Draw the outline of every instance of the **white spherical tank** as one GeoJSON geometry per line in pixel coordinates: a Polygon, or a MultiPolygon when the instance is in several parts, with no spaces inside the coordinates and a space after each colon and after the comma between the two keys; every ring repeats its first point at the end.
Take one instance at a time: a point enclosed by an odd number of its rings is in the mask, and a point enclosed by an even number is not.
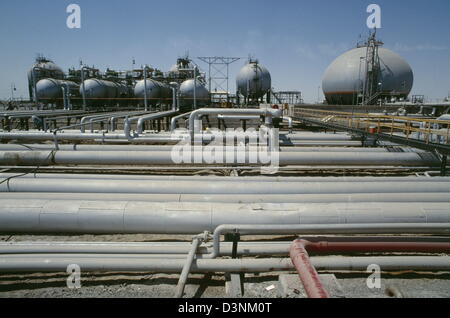
{"type": "Polygon", "coordinates": [[[245,97],[248,97],[252,99],[256,99],[261,97],[265,95],[271,88],[271,76],[268,70],[263,66],[253,61],[251,61],[241,69],[237,76],[236,81],[238,92],[245,97]]]}
{"type": "Polygon", "coordinates": [[[180,100],[181,106],[192,106],[194,102],[194,87],[195,85],[195,90],[196,102],[197,106],[203,106],[209,104],[210,99],[209,92],[201,81],[197,80],[194,86],[194,79],[190,79],[185,81],[181,85],[179,90],[180,94],[180,100]]]}
{"type": "MultiPolygon", "coordinates": [[[[347,52],[337,58],[327,69],[324,76],[322,86],[324,94],[329,104],[353,105],[357,103],[358,94],[362,91],[366,81],[366,61],[367,47],[358,47],[347,52]]],[[[378,54],[380,61],[380,70],[377,84],[381,93],[380,98],[386,97],[387,98],[406,98],[409,94],[413,86],[413,73],[409,64],[399,55],[387,49],[379,47],[378,54]]]]}
{"type": "Polygon", "coordinates": [[[170,87],[165,84],[151,79],[147,79],[145,84],[144,80],[137,82],[134,88],[134,96],[140,99],[144,99],[145,95],[145,86],[147,89],[146,91],[148,103],[154,105],[161,101],[168,101],[172,99],[172,91],[170,87]]]}

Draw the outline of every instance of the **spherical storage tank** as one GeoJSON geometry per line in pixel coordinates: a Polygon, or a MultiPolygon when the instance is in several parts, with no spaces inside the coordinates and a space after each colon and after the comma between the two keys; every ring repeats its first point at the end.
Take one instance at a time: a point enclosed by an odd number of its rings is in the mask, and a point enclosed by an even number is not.
{"type": "Polygon", "coordinates": [[[172,99],[172,89],[168,85],[151,79],[147,79],[145,84],[144,80],[137,82],[134,88],[134,96],[140,99],[144,99],[145,95],[145,85],[147,88],[147,99],[149,104],[156,104],[163,101],[168,101],[172,99]]]}
{"type": "Polygon", "coordinates": [[[271,88],[271,76],[269,72],[265,67],[261,65],[256,61],[251,61],[243,67],[238,74],[236,80],[237,88],[239,93],[244,96],[253,99],[257,99],[265,95],[271,88]]]}
{"type": "MultiPolygon", "coordinates": [[[[328,103],[333,104],[349,105],[356,104],[359,91],[361,92],[366,80],[366,62],[367,47],[358,47],[347,52],[336,59],[327,69],[324,76],[322,85],[324,94],[328,103]]],[[[413,84],[413,73],[409,64],[399,55],[387,49],[379,47],[378,52],[380,63],[380,71],[378,81],[379,90],[382,92],[380,98],[386,97],[387,98],[406,98],[411,91],[413,84]]]]}
{"type": "Polygon", "coordinates": [[[130,91],[128,86],[124,84],[120,83],[97,79],[88,79],[83,82],[85,83],[80,85],[80,95],[82,96],[84,88],[85,96],[86,100],[92,105],[104,105],[113,104],[117,103],[117,99],[121,98],[125,99],[130,96],[130,91]]]}
{"type": "Polygon", "coordinates": [[[54,102],[58,102],[63,103],[63,89],[69,89],[70,95],[73,96],[78,96],[79,86],[77,83],[69,81],[60,80],[49,78],[43,79],[37,82],[36,87],[37,96],[39,101],[44,102],[50,103],[54,102]]]}
{"type": "Polygon", "coordinates": [[[185,80],[181,85],[179,90],[180,94],[180,102],[183,107],[189,106],[193,106],[194,100],[194,87],[195,87],[195,91],[196,101],[197,106],[203,106],[208,104],[210,100],[209,92],[201,81],[197,80],[195,85],[194,84],[194,79],[185,80]]]}
{"type": "Polygon", "coordinates": [[[52,61],[43,57],[38,57],[33,65],[28,72],[28,83],[30,99],[33,99],[34,93],[34,85],[38,83],[40,80],[49,78],[61,80],[64,79],[64,74],[63,70],[52,61]]]}

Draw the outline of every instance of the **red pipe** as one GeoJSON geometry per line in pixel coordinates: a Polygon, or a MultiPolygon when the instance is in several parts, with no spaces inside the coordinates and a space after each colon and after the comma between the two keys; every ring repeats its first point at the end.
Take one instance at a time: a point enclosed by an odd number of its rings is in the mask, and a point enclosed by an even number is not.
{"type": "Polygon", "coordinates": [[[319,242],[315,243],[304,240],[296,240],[291,244],[290,255],[291,259],[299,275],[308,297],[313,298],[328,298],[329,295],[320,282],[318,273],[310,261],[308,251],[317,253],[344,252],[421,252],[425,253],[450,252],[450,243],[446,243],[400,242],[319,242]]]}
{"type": "Polygon", "coordinates": [[[322,285],[319,279],[319,275],[314,267],[311,263],[306,247],[310,242],[303,240],[295,240],[291,246],[290,252],[290,256],[293,263],[298,273],[307,294],[308,298],[330,298],[327,292],[322,285]]]}

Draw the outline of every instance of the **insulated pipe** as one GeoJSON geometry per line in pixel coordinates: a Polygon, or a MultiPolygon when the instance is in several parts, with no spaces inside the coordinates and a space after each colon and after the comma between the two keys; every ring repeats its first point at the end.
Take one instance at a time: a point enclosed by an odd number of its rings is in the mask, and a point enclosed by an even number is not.
{"type": "Polygon", "coordinates": [[[212,194],[208,195],[194,194],[145,194],[123,193],[51,193],[23,192],[13,193],[9,192],[5,193],[0,193],[0,199],[10,199],[21,200],[32,199],[55,200],[75,200],[98,201],[133,201],[156,202],[188,202],[192,203],[197,202],[232,203],[247,203],[251,204],[258,203],[339,203],[376,202],[411,203],[415,202],[422,203],[428,202],[433,203],[445,202],[450,203],[450,196],[446,193],[378,193],[356,194],[294,194],[284,195],[280,194],[276,195],[266,194],[259,195],[253,194],[212,194]]]}
{"type": "Polygon", "coordinates": [[[34,166],[60,165],[78,165],[82,164],[91,165],[170,165],[179,164],[190,165],[194,164],[213,165],[223,164],[238,165],[266,165],[270,163],[281,166],[293,165],[308,166],[408,166],[433,167],[441,165],[440,161],[434,154],[428,153],[331,153],[324,152],[320,153],[283,152],[269,151],[262,153],[252,152],[232,153],[232,157],[225,151],[212,156],[207,147],[199,156],[188,148],[186,154],[183,146],[179,145],[171,151],[146,152],[142,151],[122,151],[112,152],[90,151],[85,152],[61,151],[55,151],[53,156],[47,151],[6,151],[0,153],[0,165],[34,166]]]}
{"type": "Polygon", "coordinates": [[[83,178],[77,179],[71,178],[63,179],[19,177],[9,178],[9,182],[0,184],[0,192],[40,192],[69,193],[119,193],[142,194],[196,194],[200,195],[217,194],[266,194],[273,195],[280,194],[284,195],[295,194],[347,194],[396,193],[400,191],[404,193],[450,193],[450,182],[434,181],[413,183],[409,178],[402,181],[388,183],[381,181],[355,182],[335,181],[324,182],[311,180],[303,182],[268,182],[260,182],[256,180],[245,182],[234,182],[218,181],[213,183],[200,180],[177,180],[173,183],[163,179],[137,179],[95,179],[83,178]]]}
{"type": "MultiPolygon", "coordinates": [[[[34,255],[32,258],[18,255],[5,255],[0,258],[0,272],[66,272],[68,264],[77,264],[86,272],[147,272],[170,273],[180,273],[186,261],[182,259],[156,259],[151,256],[132,258],[127,255],[126,261],[121,257],[100,255],[94,259],[91,254],[87,258],[80,255],[74,255],[63,258],[50,255],[34,255]]],[[[372,264],[378,264],[384,272],[409,270],[424,271],[450,271],[450,256],[410,256],[388,257],[334,257],[312,257],[311,262],[318,271],[353,271],[366,272],[368,266],[372,264]]],[[[290,258],[276,258],[272,259],[197,259],[193,261],[191,272],[195,273],[234,272],[252,273],[259,272],[268,272],[291,271],[295,269],[290,258]]]]}
{"type": "Polygon", "coordinates": [[[403,193],[450,193],[450,182],[420,182],[414,183],[409,180],[388,183],[380,181],[358,182],[340,182],[339,180],[326,182],[314,181],[306,182],[261,182],[255,181],[241,182],[207,182],[188,180],[180,180],[173,183],[163,179],[157,180],[139,180],[87,179],[67,179],[31,178],[13,177],[7,182],[0,184],[0,192],[43,192],[66,193],[119,193],[142,194],[196,194],[200,195],[217,194],[266,194],[273,195],[280,194],[284,195],[295,194],[347,194],[395,193],[399,190],[403,193]]]}
{"type": "Polygon", "coordinates": [[[186,203],[171,202],[167,203],[127,201],[107,201],[19,200],[0,200],[0,233],[56,233],[117,234],[193,234],[205,231],[215,231],[216,242],[222,231],[226,234],[227,227],[216,228],[223,224],[239,223],[244,225],[230,226],[233,230],[237,228],[244,233],[247,228],[252,234],[256,231],[266,234],[284,234],[363,233],[367,231],[371,233],[448,233],[450,229],[450,209],[448,203],[368,203],[302,204],[234,204],[186,203]],[[261,225],[263,229],[255,225],[255,222],[261,225]]]}
{"type": "MultiPolygon", "coordinates": [[[[46,141],[50,140],[67,141],[78,141],[95,140],[103,142],[107,140],[120,141],[129,141],[125,135],[126,134],[112,133],[75,133],[71,132],[59,133],[57,134],[45,132],[41,133],[27,132],[29,133],[0,133],[0,140],[18,140],[25,139],[23,140],[46,141]]],[[[134,138],[133,142],[161,142],[166,143],[182,141],[186,136],[181,136],[159,135],[149,136],[141,138],[134,138]]]]}
{"type": "MultiPolygon", "coordinates": [[[[36,131],[22,132],[7,132],[0,133],[0,140],[19,140],[52,141],[56,138],[59,140],[73,141],[74,140],[99,140],[103,142],[109,140],[127,142],[128,140],[125,133],[120,134],[116,133],[103,133],[91,134],[65,130],[63,133],[59,132],[55,138],[54,133],[36,131]]],[[[361,141],[353,141],[349,138],[343,138],[339,136],[339,138],[329,138],[326,136],[313,136],[287,137],[284,135],[280,135],[280,143],[288,145],[310,145],[333,146],[361,146],[361,141]]],[[[181,140],[187,138],[190,134],[180,134],[174,137],[173,134],[160,133],[156,135],[134,138],[133,142],[151,142],[157,140],[181,140]]],[[[205,132],[202,137],[203,141],[210,141],[214,135],[205,132]]],[[[329,136],[335,136],[330,134],[329,136]]]]}
{"type": "MultiPolygon", "coordinates": [[[[170,151],[173,149],[173,145],[99,145],[77,144],[64,144],[59,145],[59,149],[65,151],[141,151],[170,151]]],[[[365,152],[369,153],[378,152],[389,152],[389,149],[385,148],[373,148],[351,147],[281,147],[279,152],[365,152]]],[[[54,146],[50,144],[0,144],[0,151],[18,151],[41,150],[53,150],[54,146]]],[[[422,152],[417,150],[404,149],[410,152],[422,152]]],[[[404,150],[398,147],[399,151],[404,150]]],[[[175,117],[172,117],[172,122],[175,117]]]]}

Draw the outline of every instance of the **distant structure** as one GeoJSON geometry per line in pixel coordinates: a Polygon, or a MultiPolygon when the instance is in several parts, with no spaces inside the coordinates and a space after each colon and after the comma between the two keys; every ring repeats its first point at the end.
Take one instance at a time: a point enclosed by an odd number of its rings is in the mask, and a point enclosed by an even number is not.
{"type": "Polygon", "coordinates": [[[259,60],[249,59],[248,63],[241,69],[237,76],[236,80],[237,92],[237,96],[244,96],[244,104],[256,104],[262,100],[265,94],[266,96],[267,102],[270,102],[271,80],[271,76],[268,70],[257,61],[259,60]]]}
{"type": "Polygon", "coordinates": [[[413,72],[409,64],[401,57],[397,54],[387,49],[381,47],[383,43],[377,40],[375,32],[373,32],[365,43],[360,44],[355,48],[345,53],[336,59],[327,69],[324,76],[322,86],[328,104],[341,105],[372,105],[384,101],[388,102],[406,100],[413,86],[413,72]]]}
{"type": "Polygon", "coordinates": [[[42,55],[38,55],[35,62],[31,68],[28,73],[28,85],[30,101],[35,101],[35,96],[36,86],[39,81],[43,79],[51,78],[53,79],[60,80],[64,79],[64,74],[63,70],[52,61],[53,60],[48,59],[42,55]]]}

